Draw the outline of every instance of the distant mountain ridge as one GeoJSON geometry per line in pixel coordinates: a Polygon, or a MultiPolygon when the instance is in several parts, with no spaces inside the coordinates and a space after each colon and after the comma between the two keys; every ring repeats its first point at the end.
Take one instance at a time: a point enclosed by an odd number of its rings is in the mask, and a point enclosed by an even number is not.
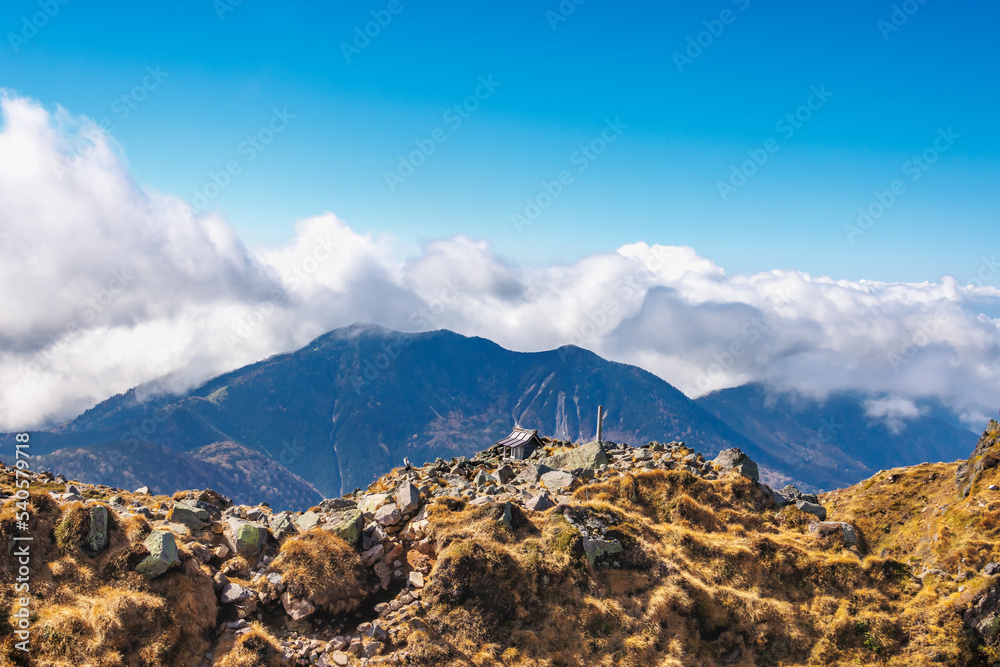
{"type": "Polygon", "coordinates": [[[33,435],[33,451],[51,464],[71,462],[80,480],[126,485],[106,463],[75,450],[115,451],[118,466],[150,486],[175,452],[180,465],[199,469],[197,486],[232,487],[241,499],[256,486],[240,470],[251,470],[265,481],[257,484],[279,506],[302,508],[318,496],[334,497],[366,485],[407,458],[414,462],[471,454],[488,446],[518,424],[558,439],[584,442],[594,438],[597,405],[605,406],[604,438],[636,445],[651,441],[681,440],[710,456],[725,448],[739,447],[761,465],[762,480],[775,486],[794,482],[806,491],[844,487],[870,475],[874,470],[929,460],[953,460],[969,450],[976,437],[931,413],[907,423],[898,435],[864,416],[863,396],[835,396],[822,403],[788,395],[775,395],[760,384],[726,390],[693,401],[659,377],[636,367],[609,361],[575,346],[535,353],[513,352],[483,338],[467,337],[446,330],[411,334],[360,324],[328,332],[295,352],[275,356],[222,375],[184,394],[157,393],[157,382],[111,397],[63,426],[33,435]],[[218,456],[200,457],[199,452],[226,442],[218,456]],[[233,460],[247,460],[248,452],[260,455],[253,464],[233,467],[233,460]],[[276,488],[284,474],[291,480],[288,494],[276,488]]]}
{"type": "Polygon", "coordinates": [[[696,400],[698,404],[739,431],[773,456],[783,459],[783,472],[795,478],[808,479],[810,483],[827,490],[845,487],[871,476],[879,470],[928,462],[948,462],[964,458],[977,439],[977,434],[955,425],[955,416],[935,401],[923,401],[918,404],[921,414],[893,424],[869,415],[865,406],[872,398],[853,392],[838,392],[818,401],[795,392],[779,392],[758,382],[716,392],[696,400]]]}
{"type": "Polygon", "coordinates": [[[186,394],[139,400],[153,389],[141,387],[108,399],[63,426],[32,437],[37,453],[109,443],[148,442],[178,452],[189,452],[214,443],[228,441],[261,453],[309,482],[324,496],[335,496],[366,484],[404,460],[423,461],[437,457],[472,454],[506,434],[514,423],[566,440],[584,441],[594,438],[597,405],[605,406],[604,438],[634,444],[655,441],[686,440],[709,454],[728,447],[741,447],[767,468],[778,464],[752,443],[663,380],[639,368],[605,360],[588,351],[570,346],[538,353],[511,352],[488,340],[462,336],[445,330],[407,335],[372,325],[355,325],[327,333],[296,352],[279,355],[217,377],[186,394]]]}

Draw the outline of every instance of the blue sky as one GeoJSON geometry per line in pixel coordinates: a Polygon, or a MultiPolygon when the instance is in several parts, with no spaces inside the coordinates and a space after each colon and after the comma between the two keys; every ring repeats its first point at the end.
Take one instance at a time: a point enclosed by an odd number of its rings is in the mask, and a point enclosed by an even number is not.
{"type": "Polygon", "coordinates": [[[224,212],[249,247],[272,246],[292,237],[294,221],[330,210],[357,230],[393,234],[412,254],[425,241],[461,234],[490,241],[499,252],[531,265],[567,261],[636,241],[691,246],[732,273],[791,268],[836,278],[923,282],[947,273],[964,280],[998,250],[995,232],[1000,200],[1000,131],[996,125],[1000,55],[994,41],[1000,8],[971,2],[862,2],[773,2],[615,3],[587,0],[556,23],[560,2],[347,2],[317,9],[305,3],[183,1],[155,6],[148,3],[8,0],[0,11],[0,86],[99,121],[107,118],[139,184],[191,199],[232,160],[240,171],[209,205],[224,212]],[[517,231],[511,220],[564,171],[573,179],[537,218],[517,231]],[[895,180],[900,188],[885,213],[850,241],[844,226],[856,222],[859,207],[878,211],[876,192],[891,192],[895,180]],[[436,147],[411,174],[391,190],[385,175],[428,140],[436,147]],[[718,184],[754,155],[768,159],[723,199],[718,184]],[[372,12],[392,19],[348,58],[342,46],[373,20],[372,12]],[[292,115],[261,151],[242,143],[268,126],[276,109],[292,115]],[[482,78],[496,83],[458,125],[446,112],[476,92],[482,78]],[[618,119],[619,133],[591,160],[577,151],[601,137],[609,119],[618,119]],[[927,149],[938,159],[924,169],[910,161],[927,149]],[[778,122],[796,111],[807,119],[790,128],[778,122]],[[821,101],[814,88],[833,94],[821,101]]]}

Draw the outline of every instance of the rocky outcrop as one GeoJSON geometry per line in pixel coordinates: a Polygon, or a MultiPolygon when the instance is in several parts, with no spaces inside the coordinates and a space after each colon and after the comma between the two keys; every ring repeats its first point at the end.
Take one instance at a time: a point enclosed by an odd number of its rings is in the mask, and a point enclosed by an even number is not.
{"type": "Polygon", "coordinates": [[[994,641],[1000,634],[1000,584],[995,579],[993,584],[973,599],[964,612],[962,616],[965,626],[977,636],[983,643],[994,641]]]}
{"type": "MultiPolygon", "coordinates": [[[[716,467],[682,443],[650,443],[642,447],[593,442],[576,448],[559,442],[553,454],[542,450],[532,461],[505,461],[487,451],[472,458],[458,457],[395,470],[373,484],[366,493],[323,501],[306,512],[272,512],[269,507],[236,505],[212,492],[186,492],[173,498],[140,496],[145,499],[94,505],[88,508],[94,548],[107,538],[100,515],[113,513],[121,519],[143,516],[154,527],[143,544],[147,552],[134,569],[150,578],[160,577],[192,557],[211,570],[211,584],[225,619],[219,629],[221,636],[241,636],[251,630],[247,620],[266,610],[284,615],[293,633],[283,636],[284,655],[295,664],[357,664],[404,649],[396,633],[399,621],[419,616],[425,589],[433,584],[439,548],[427,513],[431,504],[482,508],[499,532],[512,535],[550,511],[560,514],[578,537],[580,562],[594,569],[615,568],[635,560],[632,548],[622,540],[616,514],[581,508],[573,493],[633,471],[675,470],[709,480],[719,476],[716,467]],[[355,609],[375,592],[387,600],[373,606],[379,620],[360,624],[355,630],[318,641],[293,632],[309,632],[318,611],[339,614],[355,609]],[[336,562],[348,570],[328,570],[336,562]]],[[[53,496],[66,503],[88,496],[90,488],[83,486],[53,496]]],[[[749,472],[754,463],[743,456],[734,466],[749,472]]]]}
{"type": "Polygon", "coordinates": [[[759,481],[759,473],[757,464],[750,459],[744,452],[737,448],[732,448],[721,451],[713,462],[720,470],[723,474],[734,471],[756,482],[759,481]]]}
{"type": "Polygon", "coordinates": [[[975,449],[969,459],[959,467],[956,473],[956,482],[958,486],[960,497],[967,497],[984,471],[1000,465],[1000,441],[1000,425],[995,420],[991,420],[988,427],[983,433],[975,449]]]}

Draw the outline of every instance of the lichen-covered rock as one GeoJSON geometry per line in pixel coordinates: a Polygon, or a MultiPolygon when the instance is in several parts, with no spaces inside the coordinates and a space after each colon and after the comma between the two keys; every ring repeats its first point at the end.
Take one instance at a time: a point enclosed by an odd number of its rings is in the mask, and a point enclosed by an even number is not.
{"type": "Polygon", "coordinates": [[[89,515],[89,524],[87,540],[87,548],[91,554],[96,554],[101,552],[108,544],[108,520],[109,516],[107,508],[102,505],[98,505],[91,508],[89,515]]]}
{"type": "Polygon", "coordinates": [[[358,508],[365,514],[372,514],[380,507],[386,503],[392,501],[392,496],[384,493],[377,493],[373,494],[367,494],[360,497],[357,503],[358,508]]]}
{"type": "Polygon", "coordinates": [[[183,501],[175,502],[168,515],[168,520],[181,524],[194,529],[201,529],[211,523],[212,517],[208,510],[197,506],[195,504],[183,501]]]}
{"type": "Polygon", "coordinates": [[[604,446],[601,442],[594,441],[543,459],[542,463],[552,468],[566,470],[573,470],[583,468],[596,468],[601,465],[608,464],[610,460],[604,446]]]}
{"type": "Polygon", "coordinates": [[[233,517],[229,517],[226,522],[225,535],[230,548],[235,552],[244,556],[255,557],[260,553],[266,543],[268,535],[268,529],[263,525],[233,517]]]}
{"type": "Polygon", "coordinates": [[[579,485],[579,480],[571,473],[564,470],[554,470],[541,476],[540,481],[548,490],[556,492],[563,492],[571,490],[579,485]]]}
{"type": "Polygon", "coordinates": [[[966,626],[976,634],[981,641],[988,642],[1000,635],[1000,586],[995,583],[973,599],[963,615],[963,620],[966,626]]]}
{"type": "Polygon", "coordinates": [[[180,563],[178,555],[175,537],[170,531],[154,530],[144,540],[143,545],[150,554],[135,567],[136,571],[150,578],[157,578],[173,567],[180,563]]]}
{"type": "Polygon", "coordinates": [[[595,565],[604,560],[621,553],[625,550],[619,541],[600,538],[583,537],[583,544],[584,551],[591,565],[595,565]]]}
{"type": "Polygon", "coordinates": [[[346,507],[330,513],[327,520],[323,525],[323,530],[333,533],[352,546],[358,543],[364,524],[364,517],[359,507],[346,507]]]}
{"type": "Polygon", "coordinates": [[[320,515],[312,511],[307,511],[296,518],[294,522],[299,532],[305,532],[319,525],[321,519],[320,515]]]}

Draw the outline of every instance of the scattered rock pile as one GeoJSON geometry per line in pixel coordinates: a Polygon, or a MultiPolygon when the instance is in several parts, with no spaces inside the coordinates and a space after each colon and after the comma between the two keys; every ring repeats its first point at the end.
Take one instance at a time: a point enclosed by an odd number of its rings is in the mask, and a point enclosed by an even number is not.
{"type": "MultiPolygon", "coordinates": [[[[402,622],[417,628],[429,604],[422,600],[422,590],[429,584],[439,550],[428,519],[428,508],[435,503],[461,503],[469,507],[494,507],[497,525],[512,531],[528,514],[554,511],[581,534],[584,553],[592,568],[619,568],[628,548],[615,534],[616,516],[579,505],[580,490],[586,499],[586,488],[630,473],[657,470],[682,471],[708,481],[733,472],[758,483],[757,465],[738,449],[725,450],[712,462],[681,442],[651,442],[638,448],[610,442],[592,442],[577,447],[551,440],[526,461],[502,460],[496,447],[469,458],[438,459],[421,466],[394,469],[363,492],[325,501],[305,512],[273,512],[268,506],[239,506],[212,490],[153,497],[145,487],[125,495],[107,487],[78,484],[43,472],[38,480],[65,485],[49,494],[61,506],[80,505],[85,513],[86,546],[94,554],[107,547],[109,516],[120,522],[135,518],[148,522],[149,530],[133,570],[152,580],[161,577],[192,557],[209,570],[219,606],[218,641],[232,641],[252,631],[253,620],[270,620],[268,626],[277,633],[284,659],[295,665],[364,665],[406,659],[406,647],[397,634],[402,622]]],[[[790,486],[777,492],[760,485],[779,507],[791,504],[824,520],[826,512],[817,499],[790,486]]],[[[816,532],[842,531],[846,544],[857,544],[854,529],[846,523],[817,523],[816,532]]]]}

